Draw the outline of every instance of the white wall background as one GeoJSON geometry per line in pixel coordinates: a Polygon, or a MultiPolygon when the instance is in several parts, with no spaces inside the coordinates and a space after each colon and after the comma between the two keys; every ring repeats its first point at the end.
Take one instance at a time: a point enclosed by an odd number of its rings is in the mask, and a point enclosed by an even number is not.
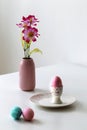
{"type": "Polygon", "coordinates": [[[43,55],[37,54],[33,54],[32,56],[35,62],[36,66],[37,67],[45,65],[54,64],[62,60],[64,61],[67,60],[87,65],[87,0],[35,0],[0,0],[0,74],[18,71],[19,63],[21,59],[23,56],[23,52],[20,39],[20,31],[16,24],[20,22],[22,15],[26,16],[30,14],[33,14],[40,19],[39,27],[39,31],[41,35],[36,43],[33,44],[33,47],[38,47],[43,51],[43,55]]]}

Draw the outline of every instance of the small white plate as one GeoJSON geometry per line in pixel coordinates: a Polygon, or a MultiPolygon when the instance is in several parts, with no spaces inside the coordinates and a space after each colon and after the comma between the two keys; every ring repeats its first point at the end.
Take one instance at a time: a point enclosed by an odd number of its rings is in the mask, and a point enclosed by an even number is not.
{"type": "Polygon", "coordinates": [[[30,97],[30,101],[36,104],[37,105],[44,107],[48,107],[52,108],[63,107],[68,106],[72,104],[76,101],[75,97],[67,96],[61,96],[62,103],[60,104],[55,104],[51,103],[51,97],[52,99],[51,94],[52,93],[39,93],[41,94],[32,95],[34,96],[30,97]]]}

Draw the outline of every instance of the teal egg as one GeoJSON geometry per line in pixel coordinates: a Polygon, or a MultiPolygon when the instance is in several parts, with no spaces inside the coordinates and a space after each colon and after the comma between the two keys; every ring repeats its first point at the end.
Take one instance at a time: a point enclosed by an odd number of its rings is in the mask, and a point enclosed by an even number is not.
{"type": "Polygon", "coordinates": [[[11,116],[16,120],[19,120],[21,115],[22,115],[22,111],[20,107],[17,106],[13,108],[11,112],[11,116]]]}

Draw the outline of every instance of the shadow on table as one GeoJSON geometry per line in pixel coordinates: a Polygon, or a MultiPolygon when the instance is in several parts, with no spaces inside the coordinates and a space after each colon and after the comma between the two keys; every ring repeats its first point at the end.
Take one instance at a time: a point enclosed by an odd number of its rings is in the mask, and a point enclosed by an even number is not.
{"type": "Polygon", "coordinates": [[[16,120],[16,122],[23,124],[30,124],[41,125],[42,124],[41,120],[35,119],[34,119],[31,121],[25,121],[22,117],[20,120],[16,120]]]}
{"type": "Polygon", "coordinates": [[[43,89],[39,89],[37,88],[33,91],[36,93],[47,93],[48,91],[43,89]]]}

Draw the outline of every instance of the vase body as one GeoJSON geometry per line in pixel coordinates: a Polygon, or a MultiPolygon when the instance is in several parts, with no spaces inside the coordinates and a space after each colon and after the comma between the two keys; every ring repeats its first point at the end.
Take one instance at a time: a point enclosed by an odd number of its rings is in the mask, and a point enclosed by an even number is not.
{"type": "Polygon", "coordinates": [[[35,66],[34,62],[32,58],[23,58],[20,63],[19,70],[19,84],[20,88],[24,91],[33,91],[35,87],[35,66]]]}

